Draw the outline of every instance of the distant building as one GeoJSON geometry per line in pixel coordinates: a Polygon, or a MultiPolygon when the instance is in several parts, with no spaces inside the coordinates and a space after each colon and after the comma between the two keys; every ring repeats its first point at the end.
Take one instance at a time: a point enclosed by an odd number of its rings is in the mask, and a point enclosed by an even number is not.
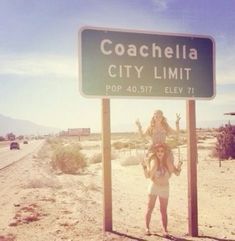
{"type": "Polygon", "coordinates": [[[64,131],[60,132],[60,135],[63,136],[88,136],[91,134],[90,128],[70,128],[66,131],[64,131]]]}
{"type": "Polygon", "coordinates": [[[68,129],[68,135],[71,136],[89,136],[90,134],[90,128],[70,128],[72,129],[68,129]]]}

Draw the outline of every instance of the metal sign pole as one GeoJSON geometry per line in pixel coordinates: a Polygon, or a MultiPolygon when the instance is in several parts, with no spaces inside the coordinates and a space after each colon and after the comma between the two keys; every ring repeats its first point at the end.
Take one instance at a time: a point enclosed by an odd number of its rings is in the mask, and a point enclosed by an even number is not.
{"type": "Polygon", "coordinates": [[[197,193],[197,149],[196,130],[196,126],[195,105],[195,100],[188,100],[186,101],[187,105],[187,134],[188,132],[187,141],[188,147],[187,151],[188,159],[188,218],[189,216],[188,222],[189,236],[190,234],[193,238],[194,237],[198,236],[198,214],[197,193]]]}
{"type": "Polygon", "coordinates": [[[111,176],[111,148],[110,127],[110,100],[108,99],[102,99],[102,148],[103,178],[103,212],[104,210],[103,219],[103,231],[112,231],[112,190],[111,185],[112,187],[111,176]]]}

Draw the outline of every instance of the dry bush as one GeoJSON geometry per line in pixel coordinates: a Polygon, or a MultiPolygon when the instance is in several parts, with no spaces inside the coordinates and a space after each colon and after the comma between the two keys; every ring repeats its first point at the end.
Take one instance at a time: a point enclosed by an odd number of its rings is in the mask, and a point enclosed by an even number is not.
{"type": "MultiPolygon", "coordinates": [[[[98,163],[102,162],[102,153],[96,153],[92,155],[89,159],[89,163],[92,164],[98,163]]],[[[112,152],[111,155],[111,160],[118,158],[117,157],[117,155],[114,155],[112,152]]]]}
{"type": "Polygon", "coordinates": [[[217,137],[217,142],[215,147],[212,152],[212,156],[215,157],[219,158],[221,160],[235,159],[235,125],[232,125],[230,122],[224,126],[222,126],[219,128],[218,129],[216,137],[217,137]]]}
{"type": "Polygon", "coordinates": [[[200,140],[204,140],[208,139],[208,136],[204,135],[198,135],[197,138],[198,142],[200,140]]]}
{"type": "Polygon", "coordinates": [[[115,149],[119,150],[125,148],[129,148],[129,143],[125,142],[117,141],[118,142],[114,142],[112,145],[115,149]]]}
{"type": "Polygon", "coordinates": [[[93,164],[98,163],[100,163],[102,160],[102,153],[96,153],[89,158],[89,163],[93,164]]]}
{"type": "Polygon", "coordinates": [[[127,148],[131,149],[135,149],[137,146],[141,145],[140,144],[133,141],[129,141],[121,142],[123,141],[119,141],[115,142],[112,144],[113,148],[118,149],[116,150],[125,149],[129,149],[127,148]]]}
{"type": "Polygon", "coordinates": [[[139,165],[142,160],[143,160],[144,156],[145,155],[139,154],[138,155],[125,157],[125,159],[122,159],[120,162],[121,165],[124,166],[139,165]]]}
{"type": "Polygon", "coordinates": [[[62,139],[58,138],[49,138],[48,137],[47,142],[50,146],[53,150],[54,149],[61,145],[62,145],[63,142],[62,139]]]}
{"type": "Polygon", "coordinates": [[[53,155],[52,156],[52,162],[51,162],[53,169],[62,171],[64,173],[71,174],[75,174],[81,171],[87,165],[85,156],[80,152],[80,146],[78,145],[69,145],[65,146],[59,145],[54,151],[53,155]]]}
{"type": "Polygon", "coordinates": [[[101,187],[94,183],[90,183],[86,188],[89,190],[94,191],[102,191],[101,188],[101,187]]]}
{"type": "Polygon", "coordinates": [[[202,145],[198,145],[197,148],[199,150],[212,150],[213,148],[213,146],[207,145],[208,146],[202,145]]]}

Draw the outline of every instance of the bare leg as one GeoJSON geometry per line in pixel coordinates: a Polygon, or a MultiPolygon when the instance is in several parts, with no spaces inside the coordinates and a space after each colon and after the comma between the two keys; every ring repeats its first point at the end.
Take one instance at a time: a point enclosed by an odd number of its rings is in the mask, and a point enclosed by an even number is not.
{"type": "Polygon", "coordinates": [[[155,195],[148,195],[148,203],[146,215],[145,214],[146,228],[147,230],[145,231],[149,231],[149,227],[151,219],[151,217],[153,210],[155,206],[157,196],[155,195]]]}
{"type": "Polygon", "coordinates": [[[167,234],[167,227],[168,219],[167,214],[168,198],[165,198],[159,197],[160,205],[160,209],[162,221],[163,231],[166,236],[167,234]]]}

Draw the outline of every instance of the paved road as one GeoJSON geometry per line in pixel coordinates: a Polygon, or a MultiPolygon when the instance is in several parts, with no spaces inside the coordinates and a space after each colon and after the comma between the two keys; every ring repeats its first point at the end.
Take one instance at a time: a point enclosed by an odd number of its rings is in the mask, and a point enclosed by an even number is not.
{"type": "Polygon", "coordinates": [[[0,148],[0,170],[23,158],[37,150],[43,145],[44,141],[45,140],[32,140],[27,144],[23,144],[23,142],[19,142],[20,144],[20,150],[15,150],[17,149],[10,150],[10,148],[9,146],[0,148]]]}

